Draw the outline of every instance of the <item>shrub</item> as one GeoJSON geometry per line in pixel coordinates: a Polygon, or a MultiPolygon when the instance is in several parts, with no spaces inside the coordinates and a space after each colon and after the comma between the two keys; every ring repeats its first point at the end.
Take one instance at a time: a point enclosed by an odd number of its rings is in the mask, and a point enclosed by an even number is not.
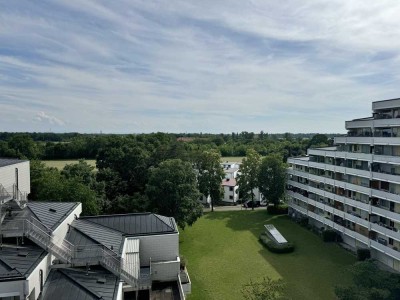
{"type": "Polygon", "coordinates": [[[187,260],[182,254],[180,257],[180,269],[183,270],[186,268],[187,264],[187,260]]]}
{"type": "Polygon", "coordinates": [[[268,206],[267,208],[267,212],[272,215],[279,215],[288,214],[288,206],[286,205],[280,205],[276,206],[274,205],[272,206],[268,206]]]}
{"type": "Polygon", "coordinates": [[[307,226],[309,221],[308,217],[301,217],[303,218],[299,219],[299,224],[304,227],[305,227],[307,226]]]}
{"type": "Polygon", "coordinates": [[[324,242],[333,242],[337,241],[338,234],[337,233],[337,232],[331,229],[327,229],[322,232],[322,238],[324,242]]]}
{"type": "Polygon", "coordinates": [[[274,253],[290,253],[294,251],[294,245],[291,243],[279,244],[274,241],[270,240],[265,233],[262,233],[259,238],[263,245],[270,251],[274,253]]]}
{"type": "Polygon", "coordinates": [[[359,261],[363,261],[367,259],[371,258],[370,250],[365,248],[358,248],[357,251],[357,260],[359,261]]]}

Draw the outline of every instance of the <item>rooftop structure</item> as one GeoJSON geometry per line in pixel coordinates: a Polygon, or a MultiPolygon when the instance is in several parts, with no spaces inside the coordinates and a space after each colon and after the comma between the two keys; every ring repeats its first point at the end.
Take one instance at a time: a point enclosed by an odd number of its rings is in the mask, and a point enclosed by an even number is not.
{"type": "Polygon", "coordinates": [[[373,257],[392,268],[400,272],[400,120],[400,99],[391,99],[372,103],[373,117],[357,119],[346,122],[347,135],[334,138],[335,147],[308,149],[308,157],[289,158],[288,181],[288,192],[290,209],[289,213],[295,217],[307,217],[310,223],[320,228],[330,228],[336,230],[343,238],[344,242],[354,248],[369,248],[373,257]]]}
{"type": "Polygon", "coordinates": [[[0,212],[0,298],[15,297],[19,299],[98,299],[120,299],[132,297],[136,299],[148,299],[153,294],[162,293],[169,285],[174,292],[174,299],[185,299],[185,293],[190,293],[191,287],[190,279],[186,271],[180,269],[179,244],[179,232],[174,219],[151,213],[81,217],[82,205],[76,202],[28,202],[26,197],[30,190],[28,161],[8,160],[10,162],[0,167],[0,190],[2,194],[0,212]],[[161,286],[159,291],[157,283],[161,286]]]}

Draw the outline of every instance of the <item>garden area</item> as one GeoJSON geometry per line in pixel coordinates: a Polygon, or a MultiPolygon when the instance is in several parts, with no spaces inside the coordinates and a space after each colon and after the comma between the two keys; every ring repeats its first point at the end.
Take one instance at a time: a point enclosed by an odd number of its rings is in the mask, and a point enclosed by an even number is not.
{"type": "Polygon", "coordinates": [[[265,210],[254,211],[235,211],[207,213],[192,226],[180,231],[180,251],[187,261],[187,266],[192,282],[192,293],[188,298],[189,300],[204,299],[244,299],[241,292],[243,285],[253,281],[259,281],[266,277],[273,279],[282,279],[285,284],[285,295],[290,299],[335,299],[334,286],[351,282],[351,275],[345,270],[357,260],[354,256],[333,243],[324,243],[320,237],[295,223],[286,216],[272,216],[267,214],[265,210]],[[264,224],[272,224],[281,232],[284,237],[295,245],[295,249],[293,253],[278,254],[270,252],[258,240],[259,234],[265,231],[264,224]]]}

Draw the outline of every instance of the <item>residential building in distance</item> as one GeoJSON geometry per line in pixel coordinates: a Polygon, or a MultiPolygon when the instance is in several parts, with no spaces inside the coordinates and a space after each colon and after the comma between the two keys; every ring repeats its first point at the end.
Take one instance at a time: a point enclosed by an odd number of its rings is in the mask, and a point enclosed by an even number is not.
{"type": "Polygon", "coordinates": [[[372,117],[352,120],[346,122],[347,135],[334,138],[334,147],[308,149],[308,157],[289,158],[288,181],[289,214],[295,217],[307,217],[310,223],[320,228],[336,230],[342,237],[344,242],[354,248],[370,248],[372,257],[400,272],[400,99],[372,102],[372,117]]]}
{"type": "Polygon", "coordinates": [[[181,268],[179,250],[179,231],[174,219],[151,213],[146,213],[84,217],[80,215],[83,207],[79,202],[44,202],[28,201],[26,196],[30,193],[29,161],[0,159],[0,299],[14,300],[18,299],[41,299],[46,300],[65,299],[185,299],[185,294],[191,293],[191,282],[186,270],[181,268]]]}

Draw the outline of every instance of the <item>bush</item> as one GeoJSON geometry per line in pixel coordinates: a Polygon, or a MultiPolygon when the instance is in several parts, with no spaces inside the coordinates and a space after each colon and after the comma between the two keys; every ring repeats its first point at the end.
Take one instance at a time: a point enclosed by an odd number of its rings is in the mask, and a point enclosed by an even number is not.
{"type": "Polygon", "coordinates": [[[327,229],[322,232],[322,238],[324,242],[333,242],[337,241],[338,234],[337,233],[337,232],[331,229],[327,229]]]}
{"type": "Polygon", "coordinates": [[[294,246],[293,244],[288,242],[289,243],[283,244],[279,244],[269,239],[265,233],[262,233],[259,238],[263,245],[270,251],[274,253],[290,253],[294,251],[294,246]]]}
{"type": "Polygon", "coordinates": [[[180,257],[180,270],[185,270],[185,269],[187,265],[187,260],[182,254],[180,257]]]}
{"type": "Polygon", "coordinates": [[[299,224],[304,227],[307,227],[309,221],[308,217],[301,217],[303,218],[299,219],[299,224]]]}
{"type": "Polygon", "coordinates": [[[358,248],[357,251],[357,260],[359,261],[363,261],[367,259],[371,258],[370,250],[365,248],[358,248]]]}
{"type": "Polygon", "coordinates": [[[286,205],[281,205],[275,206],[276,205],[272,206],[267,206],[267,212],[272,215],[279,215],[288,214],[288,206],[286,205]]]}

